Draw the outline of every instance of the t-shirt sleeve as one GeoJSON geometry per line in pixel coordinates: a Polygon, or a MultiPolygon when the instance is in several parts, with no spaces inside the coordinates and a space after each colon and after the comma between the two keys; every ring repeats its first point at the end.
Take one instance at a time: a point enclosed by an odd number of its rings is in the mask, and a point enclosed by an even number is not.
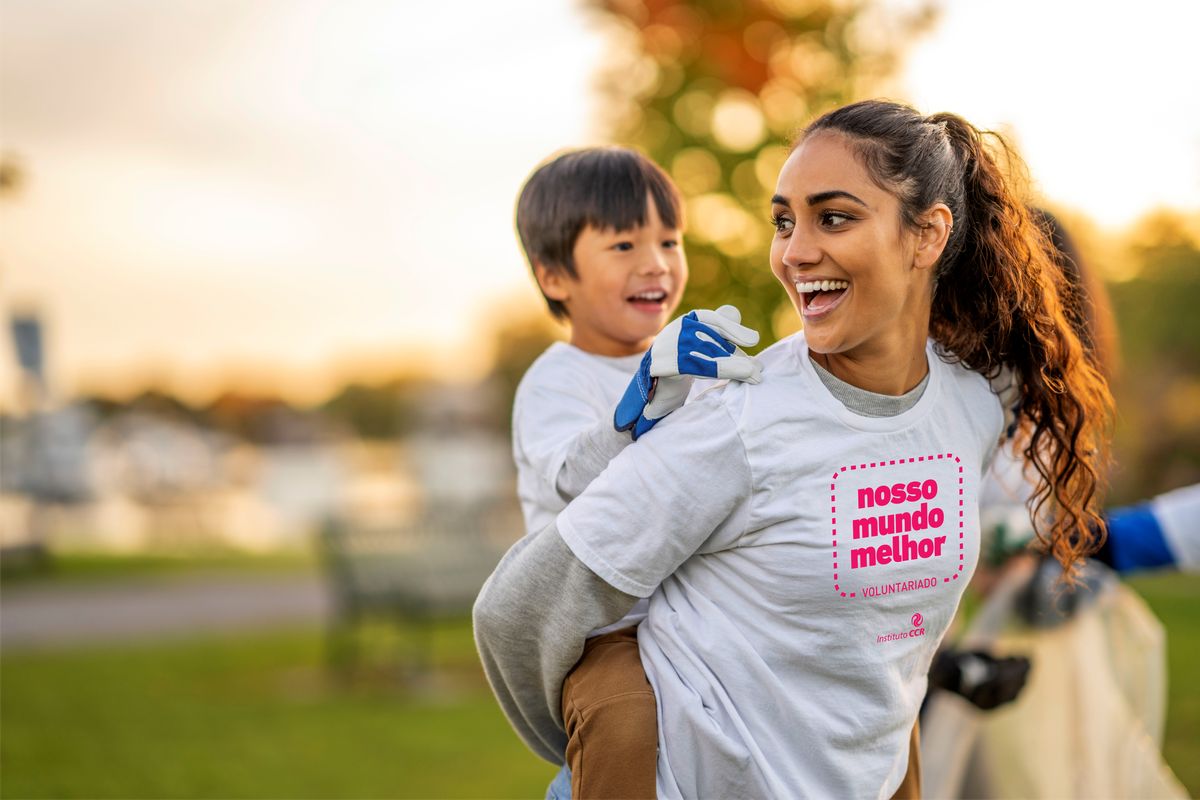
{"type": "Polygon", "coordinates": [[[1015,371],[1008,367],[1003,367],[997,376],[989,380],[992,391],[1000,401],[1004,417],[1003,426],[1002,440],[1006,441],[1015,437],[1018,419],[1022,402],[1020,382],[1015,371]]]}
{"type": "Polygon", "coordinates": [[[1200,484],[1193,484],[1158,496],[1151,503],[1152,510],[1159,522],[1165,540],[1178,566],[1185,571],[1200,571],[1200,484]]]}
{"type": "Polygon", "coordinates": [[[581,393],[587,386],[565,375],[562,387],[543,384],[523,386],[514,403],[513,420],[514,445],[536,473],[539,480],[554,486],[576,438],[603,422],[592,404],[581,393]]]}
{"type": "Polygon", "coordinates": [[[558,516],[557,524],[562,537],[581,562],[619,591],[647,598],[661,582],[720,531],[721,542],[731,542],[747,526],[751,501],[751,472],[742,438],[735,420],[720,399],[709,396],[681,408],[617,456],[597,479],[558,516]]]}
{"type": "Polygon", "coordinates": [[[1010,367],[1003,367],[998,375],[988,380],[990,390],[998,401],[1003,418],[1000,436],[988,442],[981,465],[982,472],[986,474],[992,466],[1001,448],[1012,447],[1012,443],[1018,434],[1021,403],[1020,384],[1016,373],[1010,367]]]}

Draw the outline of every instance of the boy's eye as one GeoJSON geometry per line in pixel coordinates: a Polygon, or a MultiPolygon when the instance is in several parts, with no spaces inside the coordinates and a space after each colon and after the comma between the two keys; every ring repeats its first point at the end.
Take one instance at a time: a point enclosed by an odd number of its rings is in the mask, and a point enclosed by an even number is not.
{"type": "Polygon", "coordinates": [[[671,249],[675,248],[679,246],[678,240],[672,239],[667,239],[662,242],[662,246],[667,249],[671,249]]]}
{"type": "Polygon", "coordinates": [[[622,252],[630,251],[634,249],[633,243],[628,241],[621,241],[613,245],[612,249],[622,252]]]}
{"type": "Polygon", "coordinates": [[[772,224],[778,233],[785,233],[791,230],[794,226],[794,221],[783,215],[777,214],[772,216],[771,221],[772,224]]]}
{"type": "Polygon", "coordinates": [[[820,213],[819,217],[821,225],[827,228],[834,229],[842,227],[849,222],[853,221],[854,217],[838,211],[827,210],[820,213]]]}

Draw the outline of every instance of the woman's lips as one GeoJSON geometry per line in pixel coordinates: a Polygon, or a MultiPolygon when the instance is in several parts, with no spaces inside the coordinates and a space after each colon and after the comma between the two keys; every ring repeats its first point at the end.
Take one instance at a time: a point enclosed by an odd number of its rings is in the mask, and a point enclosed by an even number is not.
{"type": "Polygon", "coordinates": [[[828,314],[839,305],[848,292],[849,286],[848,281],[834,280],[823,280],[819,281],[799,281],[794,285],[801,300],[801,312],[803,317],[807,319],[818,319],[828,314]]]}

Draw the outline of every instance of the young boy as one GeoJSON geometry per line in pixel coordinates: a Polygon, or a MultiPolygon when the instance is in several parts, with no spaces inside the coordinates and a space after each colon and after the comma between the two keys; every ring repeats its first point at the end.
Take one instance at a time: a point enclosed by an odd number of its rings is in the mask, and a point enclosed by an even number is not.
{"type": "MultiPolygon", "coordinates": [[[[693,375],[757,381],[759,366],[734,345],[755,345],[758,334],[740,325],[736,309],[694,312],[662,329],[680,301],[688,276],[681,238],[683,223],[680,197],[669,177],[646,157],[625,148],[596,148],[567,153],[541,166],[527,181],[517,205],[517,229],[530,265],[552,315],[571,324],[569,343],[554,343],[529,369],[517,390],[513,412],[513,449],[518,471],[518,491],[529,534],[541,531],[627,445],[686,399],[693,375]]],[[[647,601],[643,600],[624,618],[591,634],[579,663],[561,688],[566,757],[573,797],[654,797],[657,750],[657,729],[655,697],[642,669],[636,642],[636,625],[645,617],[647,601]]],[[[525,733],[526,742],[544,758],[562,757],[562,742],[534,741],[525,733]]]]}

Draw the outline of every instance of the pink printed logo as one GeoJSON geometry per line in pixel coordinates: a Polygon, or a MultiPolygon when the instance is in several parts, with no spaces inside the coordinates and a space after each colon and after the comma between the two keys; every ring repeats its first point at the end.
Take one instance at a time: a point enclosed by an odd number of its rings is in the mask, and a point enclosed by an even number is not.
{"type": "Polygon", "coordinates": [[[914,457],[885,459],[841,466],[832,475],[829,487],[833,590],[843,598],[880,598],[893,593],[932,589],[955,580],[967,569],[965,471],[961,458],[951,453],[936,453],[914,457]]]}
{"type": "Polygon", "coordinates": [[[914,629],[893,633],[880,634],[876,637],[876,643],[882,643],[926,636],[926,629],[922,627],[924,620],[922,614],[918,612],[912,615],[910,619],[914,629]]]}

